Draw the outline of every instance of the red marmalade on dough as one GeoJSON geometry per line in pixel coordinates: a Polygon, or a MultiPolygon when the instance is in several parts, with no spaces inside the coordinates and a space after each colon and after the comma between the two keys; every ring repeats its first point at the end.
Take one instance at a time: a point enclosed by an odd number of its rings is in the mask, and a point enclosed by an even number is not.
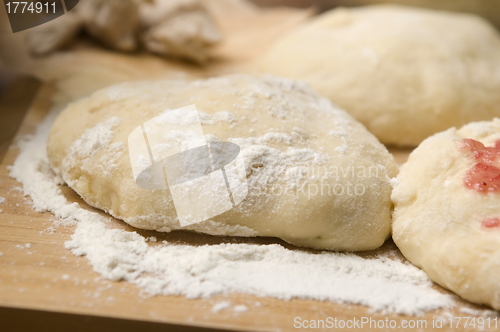
{"type": "Polygon", "coordinates": [[[485,228],[492,228],[499,227],[500,225],[500,219],[498,218],[487,218],[482,221],[482,226],[485,228]]]}
{"type": "Polygon", "coordinates": [[[468,188],[481,193],[496,192],[500,191],[500,169],[495,165],[497,160],[500,159],[500,140],[496,140],[494,147],[485,147],[483,143],[472,139],[462,139],[462,148],[470,151],[473,155],[476,162],[474,166],[468,170],[464,179],[464,185],[468,188]]]}

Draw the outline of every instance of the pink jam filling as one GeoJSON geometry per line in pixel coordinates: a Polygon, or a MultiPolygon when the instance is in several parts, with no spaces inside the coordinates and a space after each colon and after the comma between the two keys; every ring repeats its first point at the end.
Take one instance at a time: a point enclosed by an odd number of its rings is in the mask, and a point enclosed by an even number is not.
{"type": "MultiPolygon", "coordinates": [[[[471,139],[462,139],[462,149],[465,149],[472,153],[476,162],[467,172],[464,178],[464,185],[468,188],[481,193],[496,192],[500,190],[500,169],[495,165],[500,158],[500,140],[496,140],[494,147],[486,147],[481,142],[471,139]]],[[[487,218],[482,221],[482,227],[487,229],[500,227],[500,219],[495,217],[493,218],[487,218]]]]}
{"type": "Polygon", "coordinates": [[[495,192],[500,189],[500,168],[496,167],[495,163],[500,157],[500,140],[496,141],[494,147],[485,147],[481,142],[471,139],[462,139],[462,148],[466,149],[472,153],[476,162],[474,166],[468,170],[464,179],[464,184],[467,188],[475,190],[482,193],[495,192]]]}
{"type": "Polygon", "coordinates": [[[482,226],[485,228],[491,228],[500,227],[500,219],[498,218],[487,218],[482,221],[482,226]]]}

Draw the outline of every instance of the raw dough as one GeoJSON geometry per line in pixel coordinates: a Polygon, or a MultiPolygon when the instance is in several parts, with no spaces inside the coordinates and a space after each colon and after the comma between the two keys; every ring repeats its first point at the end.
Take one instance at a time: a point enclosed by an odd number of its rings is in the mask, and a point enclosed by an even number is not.
{"type": "Polygon", "coordinates": [[[222,37],[209,11],[200,0],[87,0],[75,9],[56,20],[49,22],[27,32],[27,46],[32,54],[45,55],[70,45],[77,37],[83,28],[89,35],[109,47],[122,51],[133,51],[137,49],[139,39],[148,51],[163,55],[187,59],[202,64],[209,59],[209,48],[220,41],[222,37]]]}
{"type": "Polygon", "coordinates": [[[432,134],[473,121],[490,120],[500,115],[500,39],[496,30],[484,20],[473,15],[459,14],[397,6],[383,5],[352,9],[338,9],[326,13],[283,38],[258,62],[257,67],[260,71],[310,82],[315,90],[346,110],[361,122],[384,143],[398,145],[416,145],[432,134]]]}
{"type": "Polygon", "coordinates": [[[88,34],[112,48],[124,51],[131,51],[136,49],[137,45],[135,37],[140,20],[138,3],[134,0],[87,0],[80,3],[76,8],[79,16],[83,18],[85,27],[88,34]]]}
{"type": "Polygon", "coordinates": [[[404,255],[414,264],[426,271],[432,280],[470,301],[490,305],[496,309],[500,309],[500,234],[500,198],[499,188],[500,168],[500,145],[496,148],[491,147],[500,143],[500,118],[493,121],[472,123],[458,130],[453,128],[428,138],[411,154],[407,163],[402,167],[391,197],[395,207],[393,218],[393,239],[404,255]],[[482,173],[487,176],[476,177],[482,173]]]}
{"type": "Polygon", "coordinates": [[[209,57],[209,48],[222,40],[222,36],[204,3],[198,0],[157,1],[150,3],[145,2],[141,4],[141,19],[143,27],[142,38],[144,45],[149,51],[163,55],[181,57],[202,64],[206,63],[209,57]]]}
{"type": "Polygon", "coordinates": [[[476,14],[486,18],[500,29],[500,0],[438,0],[440,1],[432,0],[336,0],[335,4],[339,6],[353,6],[370,5],[384,3],[388,3],[427,8],[450,11],[476,14]]]}
{"type": "Polygon", "coordinates": [[[48,156],[53,168],[89,204],[99,208],[135,227],[166,232],[181,228],[168,189],[141,189],[134,181],[127,145],[129,134],[137,127],[160,114],[193,104],[197,107],[203,130],[208,141],[232,142],[239,145],[245,163],[248,195],[244,201],[231,210],[208,220],[182,228],[210,234],[249,236],[275,236],[295,245],[338,250],[364,250],[378,248],[389,235],[392,204],[390,200],[390,179],[397,174],[398,168],[393,158],[382,144],[359,123],[325,99],[319,97],[306,85],[282,78],[234,75],[192,82],[180,81],[156,81],[125,83],[100,90],[88,98],[69,105],[56,119],[48,139],[48,156]]]}

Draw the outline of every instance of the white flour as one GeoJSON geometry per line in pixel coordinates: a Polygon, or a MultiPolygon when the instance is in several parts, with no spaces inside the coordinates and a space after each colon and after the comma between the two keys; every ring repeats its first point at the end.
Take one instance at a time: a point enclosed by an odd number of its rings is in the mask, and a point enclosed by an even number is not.
{"type": "Polygon", "coordinates": [[[223,310],[225,310],[231,308],[231,302],[229,301],[223,301],[216,303],[212,308],[212,312],[214,313],[218,313],[223,310]]]}
{"type": "MultiPolygon", "coordinates": [[[[365,259],[353,254],[326,252],[316,254],[298,250],[290,250],[278,245],[230,244],[195,246],[170,244],[165,241],[157,243],[156,238],[146,238],[136,233],[112,228],[112,223],[95,213],[82,209],[75,203],[68,203],[58,187],[60,180],[48,167],[45,142],[51,125],[57,112],[53,111],[42,123],[34,136],[20,143],[21,152],[11,169],[11,176],[23,184],[23,192],[32,198],[34,209],[38,211],[49,211],[68,224],[77,225],[71,240],[64,245],[76,255],[85,255],[94,270],[105,278],[112,280],[124,280],[136,284],[148,295],[183,295],[189,298],[209,297],[218,294],[245,293],[288,300],[294,298],[324,300],[342,303],[362,304],[379,311],[415,314],[434,309],[454,306],[452,298],[431,288],[432,284],[424,272],[413,266],[382,256],[372,259],[365,259]]],[[[112,120],[100,125],[105,133],[114,126],[116,121],[112,120]]],[[[105,134],[102,144],[109,144],[110,136],[105,134]]],[[[226,306],[215,306],[213,312],[223,310],[226,306]]],[[[240,307],[236,311],[243,312],[247,308],[240,307]]]]}
{"type": "Polygon", "coordinates": [[[230,301],[220,301],[222,302],[217,302],[212,308],[212,312],[214,313],[218,313],[221,311],[232,308],[233,313],[238,314],[243,313],[248,311],[248,307],[244,305],[235,305],[233,308],[230,301]]]}
{"type": "MultiPolygon", "coordinates": [[[[4,203],[5,201],[6,203],[6,199],[4,197],[0,197],[0,204],[4,203]]],[[[2,209],[0,209],[0,212],[2,212],[2,209]]]]}

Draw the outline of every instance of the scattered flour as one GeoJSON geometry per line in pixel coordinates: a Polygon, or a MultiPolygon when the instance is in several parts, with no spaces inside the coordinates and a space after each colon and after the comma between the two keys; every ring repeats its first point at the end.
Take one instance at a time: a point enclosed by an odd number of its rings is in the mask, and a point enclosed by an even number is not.
{"type": "Polygon", "coordinates": [[[239,313],[243,313],[248,311],[248,307],[244,305],[236,305],[233,309],[234,312],[239,313]]]}
{"type": "Polygon", "coordinates": [[[223,310],[229,309],[231,306],[231,302],[227,301],[223,301],[216,303],[212,308],[212,312],[214,313],[218,313],[223,310]]]}
{"type": "Polygon", "coordinates": [[[237,120],[235,116],[231,113],[227,111],[223,111],[215,113],[214,115],[210,115],[204,112],[198,110],[197,112],[187,116],[174,110],[167,109],[162,112],[161,121],[172,124],[181,125],[186,125],[191,124],[200,123],[204,125],[213,125],[219,123],[235,124],[237,120]]]}
{"type": "Polygon", "coordinates": [[[493,310],[488,309],[480,310],[473,309],[465,307],[463,307],[459,309],[460,311],[461,312],[467,315],[479,317],[500,317],[498,312],[493,310]]]}
{"type": "Polygon", "coordinates": [[[40,231],[40,235],[43,235],[44,233],[53,234],[55,233],[56,229],[53,227],[48,227],[48,228],[42,231],[40,231]]]}
{"type": "Polygon", "coordinates": [[[6,198],[2,197],[0,197],[0,204],[4,203],[6,200],[6,198]]]}
{"type": "MultiPolygon", "coordinates": [[[[10,169],[11,176],[23,184],[23,193],[31,197],[34,209],[38,211],[50,211],[65,225],[76,225],[74,233],[64,246],[76,255],[85,256],[95,271],[105,278],[116,281],[124,280],[139,286],[146,295],[183,295],[189,298],[202,298],[233,293],[245,293],[287,300],[297,298],[367,305],[378,311],[414,314],[455,305],[452,296],[443,294],[431,288],[432,283],[424,272],[412,265],[393,260],[382,255],[372,259],[365,259],[353,254],[328,252],[314,253],[298,250],[289,250],[279,245],[227,244],[197,246],[175,245],[165,241],[151,244],[155,239],[151,237],[146,238],[134,232],[113,229],[109,219],[81,208],[75,203],[68,203],[58,186],[61,178],[48,168],[45,141],[57,111],[53,110],[41,124],[34,135],[20,143],[20,154],[10,169]]],[[[96,137],[82,137],[82,150],[73,153],[92,153],[88,148],[97,144],[109,149],[110,133],[118,120],[113,119],[99,125],[100,142],[93,141],[96,137]]],[[[211,308],[214,313],[231,307],[231,303],[221,302],[211,308]]],[[[320,158],[309,151],[303,151],[306,158],[320,158]]],[[[267,139],[289,139],[278,135],[270,135],[267,139]]],[[[245,312],[244,306],[236,306],[235,312],[245,312]]],[[[290,157],[286,153],[280,157],[290,157]]]]}
{"type": "Polygon", "coordinates": [[[223,111],[219,112],[216,113],[212,116],[206,113],[199,111],[198,111],[200,122],[201,124],[206,125],[212,125],[217,123],[221,123],[234,124],[237,120],[235,116],[231,113],[227,111],[223,111]]]}
{"type": "MultiPolygon", "coordinates": [[[[232,305],[230,301],[220,301],[215,304],[212,308],[212,312],[214,313],[218,313],[224,310],[231,309],[232,305]]],[[[248,311],[248,307],[244,305],[234,305],[236,306],[232,307],[232,311],[237,314],[243,313],[248,311]]]]}

